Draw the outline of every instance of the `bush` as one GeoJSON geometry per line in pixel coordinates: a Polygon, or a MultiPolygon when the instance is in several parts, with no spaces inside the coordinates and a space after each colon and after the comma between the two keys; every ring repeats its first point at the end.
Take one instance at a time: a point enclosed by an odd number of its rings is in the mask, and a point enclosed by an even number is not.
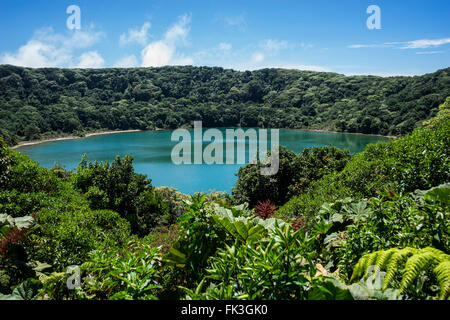
{"type": "Polygon", "coordinates": [[[133,158],[127,155],[123,159],[119,156],[111,163],[87,162],[85,155],[81,161],[76,173],[72,176],[73,185],[79,190],[85,194],[90,203],[91,209],[108,209],[116,211],[124,218],[130,222],[132,232],[140,236],[145,236],[155,227],[159,225],[167,225],[175,221],[175,215],[171,214],[168,206],[154,190],[151,184],[151,180],[147,179],[145,175],[136,174],[132,165],[133,158]]]}
{"type": "Polygon", "coordinates": [[[306,299],[308,290],[311,284],[310,279],[314,276],[316,269],[313,263],[307,258],[306,247],[303,242],[305,238],[301,236],[301,231],[293,232],[289,225],[279,228],[275,228],[273,238],[259,239],[257,247],[246,244],[236,244],[219,249],[215,255],[211,257],[207,270],[208,274],[195,290],[186,290],[189,299],[212,299],[229,300],[233,299],[266,300],[292,300],[306,299]]]}
{"type": "Polygon", "coordinates": [[[284,147],[280,147],[279,154],[280,163],[278,173],[273,176],[260,175],[261,164],[249,164],[240,168],[237,175],[238,179],[232,193],[236,203],[242,203],[247,202],[252,208],[260,201],[270,200],[277,205],[282,205],[288,201],[293,195],[306,192],[309,188],[311,183],[330,173],[342,170],[350,158],[349,152],[332,147],[324,146],[326,147],[305,149],[298,155],[293,152],[289,151],[284,147]]]}
{"type": "Polygon", "coordinates": [[[7,172],[7,179],[3,178],[4,180],[2,185],[2,189],[7,190],[12,190],[14,189],[22,193],[41,192],[52,193],[56,193],[61,186],[61,183],[53,172],[47,169],[39,166],[37,162],[33,161],[24,155],[13,151],[6,158],[2,158],[2,162],[7,161],[9,164],[5,172],[7,172]]]}
{"type": "Polygon", "coordinates": [[[62,270],[65,266],[72,265],[79,265],[87,260],[89,252],[95,249],[102,244],[108,244],[114,246],[120,246],[125,244],[130,235],[130,227],[128,222],[122,218],[115,212],[107,210],[92,210],[86,207],[82,207],[72,204],[65,205],[61,204],[51,209],[44,209],[38,212],[37,217],[38,228],[34,233],[29,236],[26,245],[27,250],[30,254],[30,258],[37,261],[46,262],[53,266],[54,270],[62,270]]]}
{"type": "Polygon", "coordinates": [[[264,220],[271,217],[275,211],[276,208],[274,204],[269,200],[268,200],[264,202],[259,202],[255,208],[254,207],[254,212],[255,216],[259,217],[264,220]]]}
{"type": "Polygon", "coordinates": [[[85,299],[133,300],[141,299],[150,300],[156,300],[158,293],[162,287],[164,280],[159,272],[160,264],[159,248],[153,248],[142,242],[131,242],[121,249],[107,247],[99,248],[91,253],[88,260],[81,267],[82,276],[85,276],[81,288],[75,289],[76,298],[85,299]]]}

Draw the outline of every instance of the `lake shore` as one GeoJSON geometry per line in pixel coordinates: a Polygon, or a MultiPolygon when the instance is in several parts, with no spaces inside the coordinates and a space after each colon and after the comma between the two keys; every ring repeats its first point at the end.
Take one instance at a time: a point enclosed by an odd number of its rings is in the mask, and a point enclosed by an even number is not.
{"type": "MultiPolygon", "coordinates": [[[[30,141],[23,141],[16,145],[12,147],[11,148],[11,149],[15,149],[27,146],[29,146],[50,142],[68,140],[87,138],[89,137],[102,135],[123,133],[140,132],[144,130],[132,129],[132,130],[128,130],[108,131],[101,131],[97,132],[87,133],[83,136],[76,136],[72,135],[60,137],[51,138],[47,139],[30,141]]],[[[158,128],[157,130],[154,131],[158,131],[158,128]]]]}
{"type": "Polygon", "coordinates": [[[316,129],[291,129],[294,130],[298,130],[310,132],[327,133],[333,133],[348,134],[357,135],[370,136],[381,137],[391,139],[397,139],[400,137],[396,136],[389,136],[377,134],[371,134],[352,132],[354,133],[348,132],[341,132],[328,130],[316,129]]]}
{"type": "MultiPolygon", "coordinates": [[[[29,141],[23,141],[16,145],[11,147],[11,149],[17,149],[22,147],[35,145],[49,142],[69,140],[86,138],[94,136],[114,134],[125,133],[137,132],[152,131],[163,131],[164,129],[158,128],[154,130],[141,130],[137,129],[123,130],[114,131],[112,130],[87,133],[83,136],[77,136],[71,135],[65,136],[46,139],[29,141]]],[[[291,130],[295,130],[311,132],[326,133],[336,133],[357,135],[370,136],[374,136],[386,138],[391,139],[397,139],[397,136],[387,136],[376,134],[353,133],[345,132],[332,131],[328,130],[316,129],[289,129],[291,130]]],[[[282,129],[281,127],[277,129],[282,129]]]]}

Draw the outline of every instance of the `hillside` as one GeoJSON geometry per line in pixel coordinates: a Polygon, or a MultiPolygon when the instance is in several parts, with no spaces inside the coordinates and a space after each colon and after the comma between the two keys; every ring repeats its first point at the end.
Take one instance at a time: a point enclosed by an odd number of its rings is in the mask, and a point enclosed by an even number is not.
{"type": "MultiPolygon", "coordinates": [[[[254,165],[249,164],[239,171],[239,178],[233,199],[216,194],[184,196],[169,188],[155,189],[148,178],[134,172],[131,156],[119,157],[112,163],[89,162],[84,157],[76,171],[65,171],[61,168],[43,168],[23,154],[9,149],[0,138],[0,300],[64,299],[113,300],[136,299],[196,299],[317,300],[402,299],[407,300],[450,299],[450,218],[449,155],[450,97],[435,117],[408,135],[393,141],[368,145],[362,153],[351,156],[345,151],[327,147],[306,149],[298,156],[285,151],[282,156],[283,168],[272,180],[254,184],[251,172],[254,165]],[[272,203],[265,201],[267,195],[284,195],[290,188],[284,179],[299,167],[303,170],[289,182],[297,194],[276,211],[272,203]],[[75,265],[79,268],[82,281],[76,289],[67,286],[73,278],[67,267],[75,265]],[[243,202],[244,197],[258,203],[254,208],[243,202]]],[[[287,199],[279,198],[282,205],[287,199]]]]}
{"type": "Polygon", "coordinates": [[[279,69],[266,69],[250,72],[241,72],[219,68],[182,66],[173,67],[121,69],[34,69],[4,65],[0,67],[0,133],[10,146],[22,140],[30,140],[102,130],[131,129],[176,128],[182,126],[192,126],[192,121],[202,119],[204,127],[266,127],[319,129],[387,135],[402,135],[410,132],[424,120],[436,114],[438,107],[450,93],[450,67],[430,74],[410,77],[345,76],[341,74],[279,69]]]}

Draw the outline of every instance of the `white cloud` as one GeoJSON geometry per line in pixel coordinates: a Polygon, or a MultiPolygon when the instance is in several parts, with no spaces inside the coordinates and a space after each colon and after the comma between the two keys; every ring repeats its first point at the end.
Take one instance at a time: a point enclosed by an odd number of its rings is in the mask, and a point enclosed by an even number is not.
{"type": "Polygon", "coordinates": [[[87,32],[81,31],[75,31],[72,36],[64,38],[63,42],[62,40],[64,46],[66,46],[70,48],[85,48],[90,47],[95,44],[99,42],[100,40],[104,35],[104,33],[102,32],[86,31],[87,32]]]}
{"type": "Polygon", "coordinates": [[[45,28],[36,31],[33,36],[26,44],[22,46],[15,53],[5,52],[0,57],[0,64],[8,64],[20,66],[37,68],[42,67],[72,67],[76,65],[75,61],[80,60],[74,57],[76,49],[77,50],[89,47],[98,42],[104,33],[92,31],[92,28],[87,31],[75,31],[65,35],[54,33],[52,28],[45,28]]]}
{"type": "Polygon", "coordinates": [[[156,67],[168,65],[184,65],[193,64],[193,59],[189,57],[185,57],[177,53],[177,46],[185,43],[190,30],[190,24],[191,18],[187,15],[182,15],[174,25],[169,28],[165,34],[163,39],[150,43],[141,51],[142,61],[142,67],[156,67]]]}
{"type": "Polygon", "coordinates": [[[229,43],[227,43],[223,42],[219,44],[219,49],[224,51],[228,51],[232,49],[232,45],[229,43]]]}
{"type": "Polygon", "coordinates": [[[91,51],[89,52],[83,53],[80,58],[80,63],[76,66],[79,68],[100,68],[104,66],[104,60],[101,56],[97,51],[91,51]]]}
{"type": "Polygon", "coordinates": [[[293,64],[281,62],[263,62],[263,60],[257,61],[252,57],[251,61],[242,63],[232,64],[225,65],[225,68],[230,68],[235,70],[244,71],[248,70],[250,71],[269,68],[292,69],[308,71],[331,72],[331,70],[327,67],[315,65],[299,64],[293,64]]]}
{"type": "Polygon", "coordinates": [[[445,51],[425,51],[421,52],[417,52],[415,53],[419,55],[423,55],[436,54],[442,53],[445,51]]]}
{"type": "Polygon", "coordinates": [[[104,32],[94,31],[93,29],[93,25],[85,31],[77,30],[67,32],[65,35],[61,34],[55,33],[51,27],[47,28],[42,28],[35,31],[32,40],[39,41],[45,43],[51,44],[57,46],[66,47],[70,49],[80,49],[89,47],[93,45],[98,42],[104,36],[104,32]]]}
{"type": "Polygon", "coordinates": [[[303,43],[300,43],[300,47],[301,47],[306,50],[307,49],[313,48],[314,46],[313,44],[305,43],[301,42],[303,43]]]}
{"type": "Polygon", "coordinates": [[[265,50],[269,51],[275,54],[279,52],[281,50],[287,49],[291,47],[287,41],[285,40],[281,40],[267,39],[263,42],[262,46],[265,50]]]}
{"type": "Polygon", "coordinates": [[[184,14],[179,19],[166,33],[164,38],[166,42],[171,42],[171,43],[179,41],[185,41],[188,34],[190,30],[190,26],[191,18],[188,14],[184,14]]]}
{"type": "Polygon", "coordinates": [[[147,43],[148,33],[148,31],[151,27],[151,23],[147,22],[143,24],[143,26],[139,29],[129,29],[128,32],[121,35],[120,36],[119,45],[123,46],[130,43],[137,43],[143,46],[147,43]]]}
{"type": "Polygon", "coordinates": [[[354,49],[363,48],[380,48],[389,47],[393,47],[393,45],[391,44],[352,44],[354,45],[350,45],[346,47],[354,49]]]}
{"type": "Polygon", "coordinates": [[[113,67],[118,68],[123,68],[136,67],[139,65],[138,60],[135,55],[129,55],[131,56],[127,56],[119,60],[115,63],[113,67]]]}
{"type": "Polygon", "coordinates": [[[299,48],[299,47],[303,49],[303,50],[307,50],[313,48],[314,46],[313,44],[301,42],[302,43],[291,43],[286,40],[269,39],[265,39],[260,46],[269,55],[273,56],[277,55],[280,51],[290,49],[299,48]]]}
{"type": "Polygon", "coordinates": [[[272,64],[263,64],[255,65],[251,66],[251,65],[236,66],[235,69],[243,71],[246,70],[251,70],[249,71],[256,70],[270,68],[291,69],[307,71],[328,72],[332,71],[326,67],[313,65],[290,64],[276,63],[274,63],[272,64]]]}
{"type": "Polygon", "coordinates": [[[408,42],[403,46],[402,45],[401,49],[420,49],[432,47],[437,47],[446,44],[450,43],[450,38],[444,38],[442,39],[437,39],[433,40],[427,39],[416,40],[408,42]]]}
{"type": "Polygon", "coordinates": [[[354,44],[346,47],[354,49],[363,48],[386,48],[409,49],[421,49],[433,47],[438,47],[450,43],[450,38],[444,38],[440,39],[436,39],[432,40],[428,39],[423,39],[404,42],[388,42],[380,44],[354,44]]]}
{"type": "Polygon", "coordinates": [[[36,68],[41,67],[55,67],[67,64],[71,59],[71,55],[64,50],[55,48],[53,45],[48,44],[34,40],[30,40],[28,43],[19,48],[16,53],[5,53],[0,58],[0,64],[9,64],[19,66],[36,68]]]}
{"type": "Polygon", "coordinates": [[[292,69],[308,71],[328,72],[332,71],[326,67],[313,65],[306,65],[286,64],[275,64],[273,65],[269,65],[262,67],[265,68],[275,68],[292,69]]]}
{"type": "Polygon", "coordinates": [[[151,66],[156,67],[162,66],[170,64],[170,62],[173,56],[175,49],[174,47],[170,46],[163,41],[159,41],[149,44],[142,52],[142,66],[147,67],[151,66]]]}
{"type": "Polygon", "coordinates": [[[347,76],[365,76],[369,75],[372,76],[389,77],[408,76],[412,76],[420,74],[418,73],[398,72],[387,72],[367,71],[356,72],[348,71],[344,71],[342,72],[338,72],[347,76]]]}
{"type": "Polygon", "coordinates": [[[242,15],[231,17],[225,17],[224,20],[228,26],[237,27],[244,28],[246,25],[246,20],[243,14],[240,14],[242,15]]]}
{"type": "Polygon", "coordinates": [[[255,63],[259,63],[263,61],[265,57],[264,56],[262,53],[258,52],[256,53],[254,53],[252,57],[252,62],[255,63]]]}

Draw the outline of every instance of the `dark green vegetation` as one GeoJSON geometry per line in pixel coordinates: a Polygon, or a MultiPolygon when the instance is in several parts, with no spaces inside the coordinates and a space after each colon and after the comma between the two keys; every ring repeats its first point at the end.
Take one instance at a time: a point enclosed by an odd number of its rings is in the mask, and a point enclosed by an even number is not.
{"type": "Polygon", "coordinates": [[[314,147],[305,149],[298,155],[281,146],[279,150],[279,169],[276,175],[270,176],[260,175],[261,164],[253,165],[248,165],[240,168],[238,174],[238,180],[232,192],[236,202],[240,203],[247,202],[253,207],[259,201],[266,200],[270,200],[278,205],[283,204],[295,195],[303,193],[309,188],[311,183],[330,173],[342,170],[350,159],[350,155],[348,151],[326,146],[321,148],[314,147]]]}
{"type": "Polygon", "coordinates": [[[351,156],[346,152],[330,147],[307,149],[298,155],[282,150],[280,173],[268,179],[254,175],[258,165],[250,164],[239,171],[239,180],[231,198],[222,194],[196,194],[188,198],[169,188],[155,189],[146,177],[134,173],[131,157],[118,158],[112,163],[89,163],[84,158],[76,172],[68,172],[56,167],[50,170],[40,167],[28,158],[0,143],[0,299],[446,299],[450,299],[450,184],[450,97],[440,108],[438,115],[410,134],[397,140],[367,146],[362,153],[351,156]],[[79,264],[82,280],[80,287],[69,291],[66,282],[74,280],[65,268],[79,264]]]}
{"type": "Polygon", "coordinates": [[[409,133],[423,121],[435,115],[439,106],[450,93],[450,68],[421,76],[407,77],[346,76],[333,73],[276,69],[265,69],[252,72],[239,72],[220,68],[198,67],[176,67],[90,70],[86,69],[33,69],[2,65],[0,69],[0,133],[10,146],[22,140],[30,140],[102,130],[131,129],[177,128],[183,126],[192,126],[194,120],[203,120],[203,127],[244,127],[303,128],[390,135],[401,135],[409,133]]]}

